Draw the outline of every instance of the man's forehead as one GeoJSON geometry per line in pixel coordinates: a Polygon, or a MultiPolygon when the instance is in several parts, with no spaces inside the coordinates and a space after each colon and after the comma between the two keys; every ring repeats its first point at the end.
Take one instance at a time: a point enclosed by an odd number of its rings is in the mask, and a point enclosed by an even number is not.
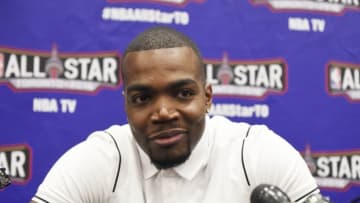
{"type": "Polygon", "coordinates": [[[133,83],[136,81],[141,80],[141,81],[145,80],[149,82],[152,78],[163,79],[170,77],[173,79],[178,79],[177,76],[185,74],[189,78],[194,78],[198,76],[199,69],[200,69],[197,57],[193,50],[189,47],[175,47],[171,48],[165,48],[148,50],[136,51],[127,53],[124,59],[122,69],[123,77],[125,85],[133,83]]]}

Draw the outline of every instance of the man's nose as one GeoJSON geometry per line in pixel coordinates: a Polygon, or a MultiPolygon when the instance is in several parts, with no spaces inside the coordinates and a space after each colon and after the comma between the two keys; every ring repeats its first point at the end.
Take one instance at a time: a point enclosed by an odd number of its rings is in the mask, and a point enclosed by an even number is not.
{"type": "Polygon", "coordinates": [[[172,100],[168,98],[164,98],[157,102],[155,110],[151,117],[152,121],[157,122],[167,121],[175,119],[178,117],[178,112],[176,109],[176,108],[172,102],[169,100],[172,100]]]}

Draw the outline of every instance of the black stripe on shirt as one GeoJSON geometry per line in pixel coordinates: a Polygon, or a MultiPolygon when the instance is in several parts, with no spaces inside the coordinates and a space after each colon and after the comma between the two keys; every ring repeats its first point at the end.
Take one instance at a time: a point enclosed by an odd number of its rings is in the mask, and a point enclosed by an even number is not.
{"type": "Polygon", "coordinates": [[[309,195],[315,191],[319,189],[318,188],[317,186],[316,188],[307,193],[294,201],[297,202],[301,200],[309,195]]]}
{"type": "Polygon", "coordinates": [[[119,159],[117,171],[115,181],[113,187],[112,192],[115,192],[116,187],[118,180],[120,171],[121,163],[121,153],[117,143],[115,139],[112,135],[112,134],[106,131],[103,131],[111,137],[115,145],[119,155],[119,159]]]}
{"type": "Polygon", "coordinates": [[[50,202],[36,195],[34,197],[46,203],[50,203],[50,202]]]}
{"type": "Polygon", "coordinates": [[[247,131],[245,138],[243,139],[241,153],[241,159],[244,173],[248,186],[250,186],[251,185],[248,177],[245,165],[244,156],[244,149],[245,141],[249,134],[251,126],[250,126],[247,131]]]}

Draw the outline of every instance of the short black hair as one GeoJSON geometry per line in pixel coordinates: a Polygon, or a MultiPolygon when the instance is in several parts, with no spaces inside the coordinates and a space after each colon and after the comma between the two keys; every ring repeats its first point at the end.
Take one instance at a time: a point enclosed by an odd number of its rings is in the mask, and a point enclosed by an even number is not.
{"type": "Polygon", "coordinates": [[[199,66],[201,73],[201,78],[205,83],[205,71],[203,67],[203,62],[201,54],[197,46],[189,37],[182,33],[172,28],[163,26],[155,26],[157,27],[152,27],[146,30],[135,37],[130,43],[126,49],[123,55],[121,65],[121,69],[123,80],[124,78],[124,60],[128,53],[132,52],[148,50],[167,48],[184,47],[188,47],[192,49],[198,58],[199,66]]]}

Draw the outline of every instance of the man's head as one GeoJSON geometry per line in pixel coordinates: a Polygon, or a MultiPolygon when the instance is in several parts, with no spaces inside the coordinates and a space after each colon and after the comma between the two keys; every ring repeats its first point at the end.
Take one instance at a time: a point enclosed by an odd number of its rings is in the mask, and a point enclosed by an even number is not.
{"type": "MultiPolygon", "coordinates": [[[[182,33],[168,27],[153,27],[141,33],[134,39],[132,41],[127,48],[124,54],[122,59],[126,58],[127,54],[131,52],[167,48],[184,47],[188,47],[192,49],[196,55],[198,60],[199,70],[201,71],[202,77],[203,82],[205,83],[205,69],[203,69],[203,62],[201,54],[196,44],[192,40],[182,33]]],[[[122,80],[126,80],[124,73],[125,65],[123,60],[121,66],[122,64],[122,80]]]]}
{"type": "Polygon", "coordinates": [[[168,168],[182,163],[189,157],[191,152],[201,137],[204,130],[206,110],[210,107],[211,103],[212,93],[211,86],[206,84],[204,72],[200,53],[195,45],[184,35],[172,29],[162,27],[158,27],[147,30],[136,37],[130,44],[124,55],[122,63],[122,72],[124,84],[125,107],[131,129],[136,140],[143,150],[147,153],[154,164],[159,168],[168,168]]]}

